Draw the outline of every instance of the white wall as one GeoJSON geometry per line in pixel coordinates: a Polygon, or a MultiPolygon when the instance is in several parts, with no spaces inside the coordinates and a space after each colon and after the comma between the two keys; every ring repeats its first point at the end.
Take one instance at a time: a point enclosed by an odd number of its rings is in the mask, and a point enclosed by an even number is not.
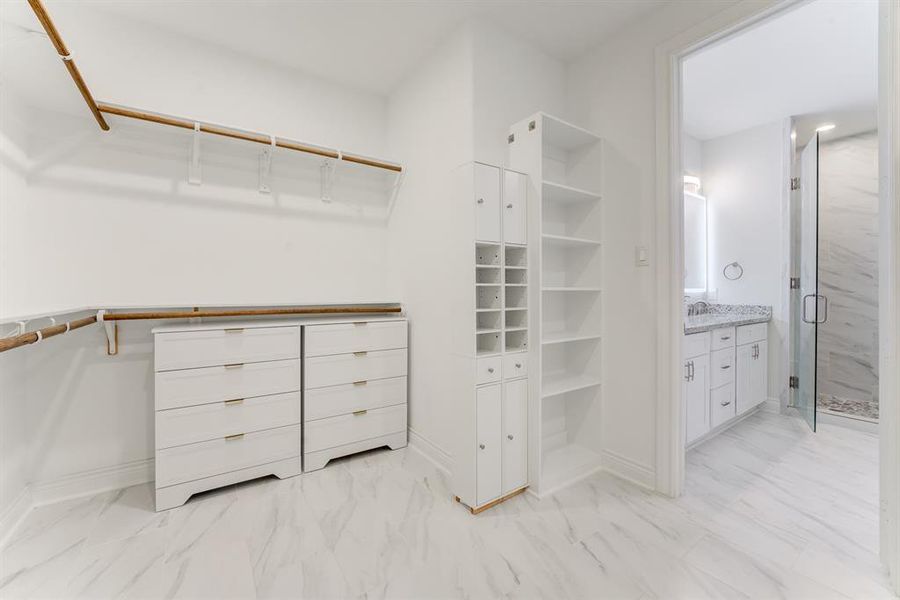
{"type": "Polygon", "coordinates": [[[604,340],[603,441],[605,449],[649,470],[655,470],[656,396],[656,313],[655,264],[648,268],[635,266],[634,255],[636,244],[652,246],[657,225],[655,217],[655,141],[654,49],[665,40],[729,6],[730,2],[709,2],[694,0],[665,6],[620,32],[572,64],[568,71],[568,90],[571,115],[574,121],[599,132],[607,141],[604,242],[604,340]]]}
{"type": "Polygon", "coordinates": [[[694,137],[688,134],[682,134],[682,149],[683,155],[682,157],[684,173],[688,175],[701,176],[703,168],[702,155],[702,148],[701,141],[694,137]]]}
{"type": "Polygon", "coordinates": [[[709,284],[712,295],[718,302],[728,304],[759,304],[774,306],[776,313],[780,307],[787,266],[787,257],[783,256],[783,233],[782,211],[784,178],[782,156],[783,140],[782,123],[773,123],[702,142],[702,189],[707,198],[709,222],[709,284]],[[744,267],[744,275],[736,281],[727,280],[723,274],[724,265],[738,261],[744,267]]]}

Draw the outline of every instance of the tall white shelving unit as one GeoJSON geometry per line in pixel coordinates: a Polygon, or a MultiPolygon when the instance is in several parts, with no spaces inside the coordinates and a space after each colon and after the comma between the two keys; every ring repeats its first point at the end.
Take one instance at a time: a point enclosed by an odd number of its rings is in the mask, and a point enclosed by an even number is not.
{"type": "Polygon", "coordinates": [[[530,176],[529,239],[530,321],[536,342],[530,353],[533,367],[530,375],[529,438],[529,479],[532,490],[541,497],[597,471],[601,467],[602,299],[602,236],[601,161],[603,141],[598,135],[549,115],[540,112],[512,126],[509,138],[509,166],[530,176]]]}

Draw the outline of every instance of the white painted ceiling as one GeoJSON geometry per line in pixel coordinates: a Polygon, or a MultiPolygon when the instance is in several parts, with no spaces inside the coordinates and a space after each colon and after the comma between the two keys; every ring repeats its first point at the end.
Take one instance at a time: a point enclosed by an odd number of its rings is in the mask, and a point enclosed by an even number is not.
{"type": "Polygon", "coordinates": [[[684,64],[684,132],[701,140],[717,137],[794,115],[840,111],[875,110],[877,100],[877,2],[873,0],[816,0],[759,25],[743,34],[726,40],[689,58],[684,64]]]}
{"type": "MultiPolygon", "coordinates": [[[[307,72],[338,83],[385,95],[432,49],[467,19],[485,17],[562,61],[571,60],[602,41],[607,36],[662,4],[666,0],[479,0],[340,0],[83,0],[80,10],[88,19],[91,10],[103,10],[268,61],[307,72]]],[[[65,0],[49,0],[49,11],[65,0]]]]}

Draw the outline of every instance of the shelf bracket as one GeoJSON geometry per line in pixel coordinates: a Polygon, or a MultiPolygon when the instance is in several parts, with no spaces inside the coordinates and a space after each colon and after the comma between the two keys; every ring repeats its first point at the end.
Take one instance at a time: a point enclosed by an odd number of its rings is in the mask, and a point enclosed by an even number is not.
{"type": "Polygon", "coordinates": [[[266,194],[271,193],[270,183],[270,179],[272,155],[276,146],[276,141],[275,137],[270,135],[270,147],[266,148],[261,154],[259,158],[259,192],[266,194]]]}
{"type": "Polygon", "coordinates": [[[200,122],[195,122],[189,157],[188,182],[193,185],[199,185],[202,183],[201,176],[200,153],[200,122]]]}
{"type": "Polygon", "coordinates": [[[399,171],[396,176],[392,187],[390,191],[390,195],[389,200],[386,217],[388,220],[391,216],[402,182],[404,173],[403,171],[399,171]]]}
{"type": "Polygon", "coordinates": [[[107,341],[107,355],[118,355],[118,321],[112,321],[112,322],[104,320],[105,309],[100,309],[97,314],[97,322],[103,326],[107,341]]]}
{"type": "Polygon", "coordinates": [[[320,166],[320,178],[321,182],[320,193],[320,198],[322,202],[329,203],[333,202],[332,191],[335,180],[338,165],[343,159],[342,153],[338,150],[338,155],[336,159],[325,159],[320,166]]]}

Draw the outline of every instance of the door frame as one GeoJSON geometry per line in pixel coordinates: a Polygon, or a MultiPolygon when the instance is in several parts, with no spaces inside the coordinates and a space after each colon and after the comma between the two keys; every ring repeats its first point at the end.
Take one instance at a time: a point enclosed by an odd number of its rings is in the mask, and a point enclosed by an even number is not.
{"type": "MultiPolygon", "coordinates": [[[[691,54],[803,4],[806,0],[742,0],[705,21],[683,32],[657,47],[655,51],[656,159],[655,255],[656,259],[657,337],[656,490],[676,497],[683,492],[685,475],[683,399],[681,392],[681,338],[683,334],[683,233],[681,121],[682,101],[681,78],[683,60],[691,54]]],[[[893,0],[879,0],[879,149],[880,171],[879,201],[880,219],[879,260],[880,444],[881,558],[890,571],[893,586],[900,590],[900,378],[895,375],[900,369],[897,339],[900,335],[900,190],[900,109],[900,8],[893,0]]]]}

